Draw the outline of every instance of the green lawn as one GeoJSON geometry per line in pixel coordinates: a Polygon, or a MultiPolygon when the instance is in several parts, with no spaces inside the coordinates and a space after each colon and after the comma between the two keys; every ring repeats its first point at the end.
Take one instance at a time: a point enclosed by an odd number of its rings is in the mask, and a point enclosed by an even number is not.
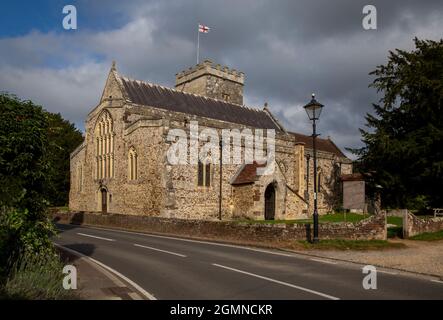
{"type": "MultiPolygon", "coordinates": [[[[369,215],[358,214],[354,213],[333,213],[335,214],[319,215],[319,223],[329,223],[350,222],[355,223],[353,222],[358,222],[369,217],[369,215]]],[[[254,223],[275,224],[281,223],[286,224],[305,224],[313,222],[312,218],[308,219],[288,220],[237,220],[234,222],[245,223],[254,223]]]]}
{"type": "Polygon", "coordinates": [[[387,223],[395,226],[387,228],[387,234],[388,238],[402,238],[403,234],[403,217],[389,216],[387,218],[387,223]]]}
{"type": "Polygon", "coordinates": [[[441,230],[441,231],[429,233],[425,233],[414,236],[409,238],[411,240],[429,241],[442,240],[443,238],[443,230],[441,230]]]}
{"type": "Polygon", "coordinates": [[[402,227],[403,225],[403,218],[401,217],[392,216],[388,216],[387,219],[387,223],[390,224],[396,225],[398,227],[402,227]]]}
{"type": "Polygon", "coordinates": [[[298,222],[300,220],[248,220],[244,219],[246,220],[233,220],[232,222],[240,223],[259,224],[294,224],[298,222]]]}
{"type": "MultiPolygon", "coordinates": [[[[351,222],[353,223],[358,222],[365,219],[369,217],[371,215],[366,214],[346,213],[333,213],[335,214],[320,215],[319,218],[319,223],[332,223],[347,222],[351,222]]],[[[296,220],[298,224],[299,223],[308,223],[312,222],[312,219],[304,219],[302,220],[296,220]]]]}

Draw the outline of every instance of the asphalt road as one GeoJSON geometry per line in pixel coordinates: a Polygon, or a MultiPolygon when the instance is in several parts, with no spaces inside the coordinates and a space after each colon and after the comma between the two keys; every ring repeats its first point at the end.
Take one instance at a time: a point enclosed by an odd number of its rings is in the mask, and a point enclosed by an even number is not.
{"type": "Polygon", "coordinates": [[[245,299],[249,300],[262,299],[395,299],[443,299],[443,282],[427,277],[404,274],[394,270],[377,269],[377,289],[364,290],[362,283],[365,276],[362,271],[362,265],[334,261],[275,250],[269,250],[148,234],[68,225],[58,225],[60,233],[54,242],[80,252],[116,270],[137,284],[158,299],[245,299]]]}

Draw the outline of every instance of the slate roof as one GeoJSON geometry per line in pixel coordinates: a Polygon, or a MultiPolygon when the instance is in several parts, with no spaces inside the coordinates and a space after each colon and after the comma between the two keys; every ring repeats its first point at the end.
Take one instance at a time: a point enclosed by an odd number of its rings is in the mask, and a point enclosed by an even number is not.
{"type": "Polygon", "coordinates": [[[244,165],[244,166],[239,173],[231,183],[231,185],[238,185],[254,183],[257,179],[257,168],[264,167],[267,165],[265,164],[258,164],[255,160],[252,164],[248,164],[244,165]]]}
{"type": "MultiPolygon", "coordinates": [[[[254,128],[282,130],[282,129],[267,111],[248,107],[230,103],[219,100],[180,91],[154,84],[142,81],[130,79],[116,74],[119,79],[125,94],[127,100],[135,104],[150,106],[174,112],[178,112],[249,126],[254,128]]],[[[317,138],[317,146],[318,150],[335,154],[340,157],[346,157],[338,147],[329,139],[325,139],[317,138]]],[[[304,142],[307,149],[312,149],[312,137],[298,133],[288,132],[295,137],[297,142],[304,142]]]]}
{"type": "MultiPolygon", "coordinates": [[[[346,157],[343,153],[335,144],[332,140],[319,138],[317,137],[316,145],[317,149],[317,150],[335,154],[336,155],[340,157],[346,157]]],[[[313,144],[312,137],[310,136],[292,132],[289,133],[294,136],[296,140],[296,142],[302,142],[305,144],[305,148],[309,149],[313,149],[313,144]]]]}
{"type": "Polygon", "coordinates": [[[281,130],[268,113],[262,110],[250,108],[243,106],[184,92],[145,82],[129,79],[124,77],[120,77],[126,96],[130,102],[141,105],[145,105],[159,108],[175,112],[180,112],[194,115],[209,118],[240,124],[257,128],[281,130]]]}

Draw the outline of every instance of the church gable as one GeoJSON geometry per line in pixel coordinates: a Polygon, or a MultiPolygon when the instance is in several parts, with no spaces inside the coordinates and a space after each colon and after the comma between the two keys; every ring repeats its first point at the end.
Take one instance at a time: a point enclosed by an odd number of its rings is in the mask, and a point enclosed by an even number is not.
{"type": "Polygon", "coordinates": [[[113,99],[111,100],[125,100],[125,93],[123,89],[122,91],[122,87],[120,82],[120,78],[117,73],[116,68],[115,62],[113,62],[111,69],[108,74],[108,75],[103,91],[102,95],[100,99],[100,103],[113,99]]]}

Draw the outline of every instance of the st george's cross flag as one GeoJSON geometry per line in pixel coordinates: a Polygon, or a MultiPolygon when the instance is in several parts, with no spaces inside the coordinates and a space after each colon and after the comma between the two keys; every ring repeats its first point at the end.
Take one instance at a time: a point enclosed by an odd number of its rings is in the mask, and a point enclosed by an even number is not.
{"type": "Polygon", "coordinates": [[[202,33],[208,33],[210,30],[210,28],[204,25],[200,24],[199,25],[199,32],[202,33]]]}

